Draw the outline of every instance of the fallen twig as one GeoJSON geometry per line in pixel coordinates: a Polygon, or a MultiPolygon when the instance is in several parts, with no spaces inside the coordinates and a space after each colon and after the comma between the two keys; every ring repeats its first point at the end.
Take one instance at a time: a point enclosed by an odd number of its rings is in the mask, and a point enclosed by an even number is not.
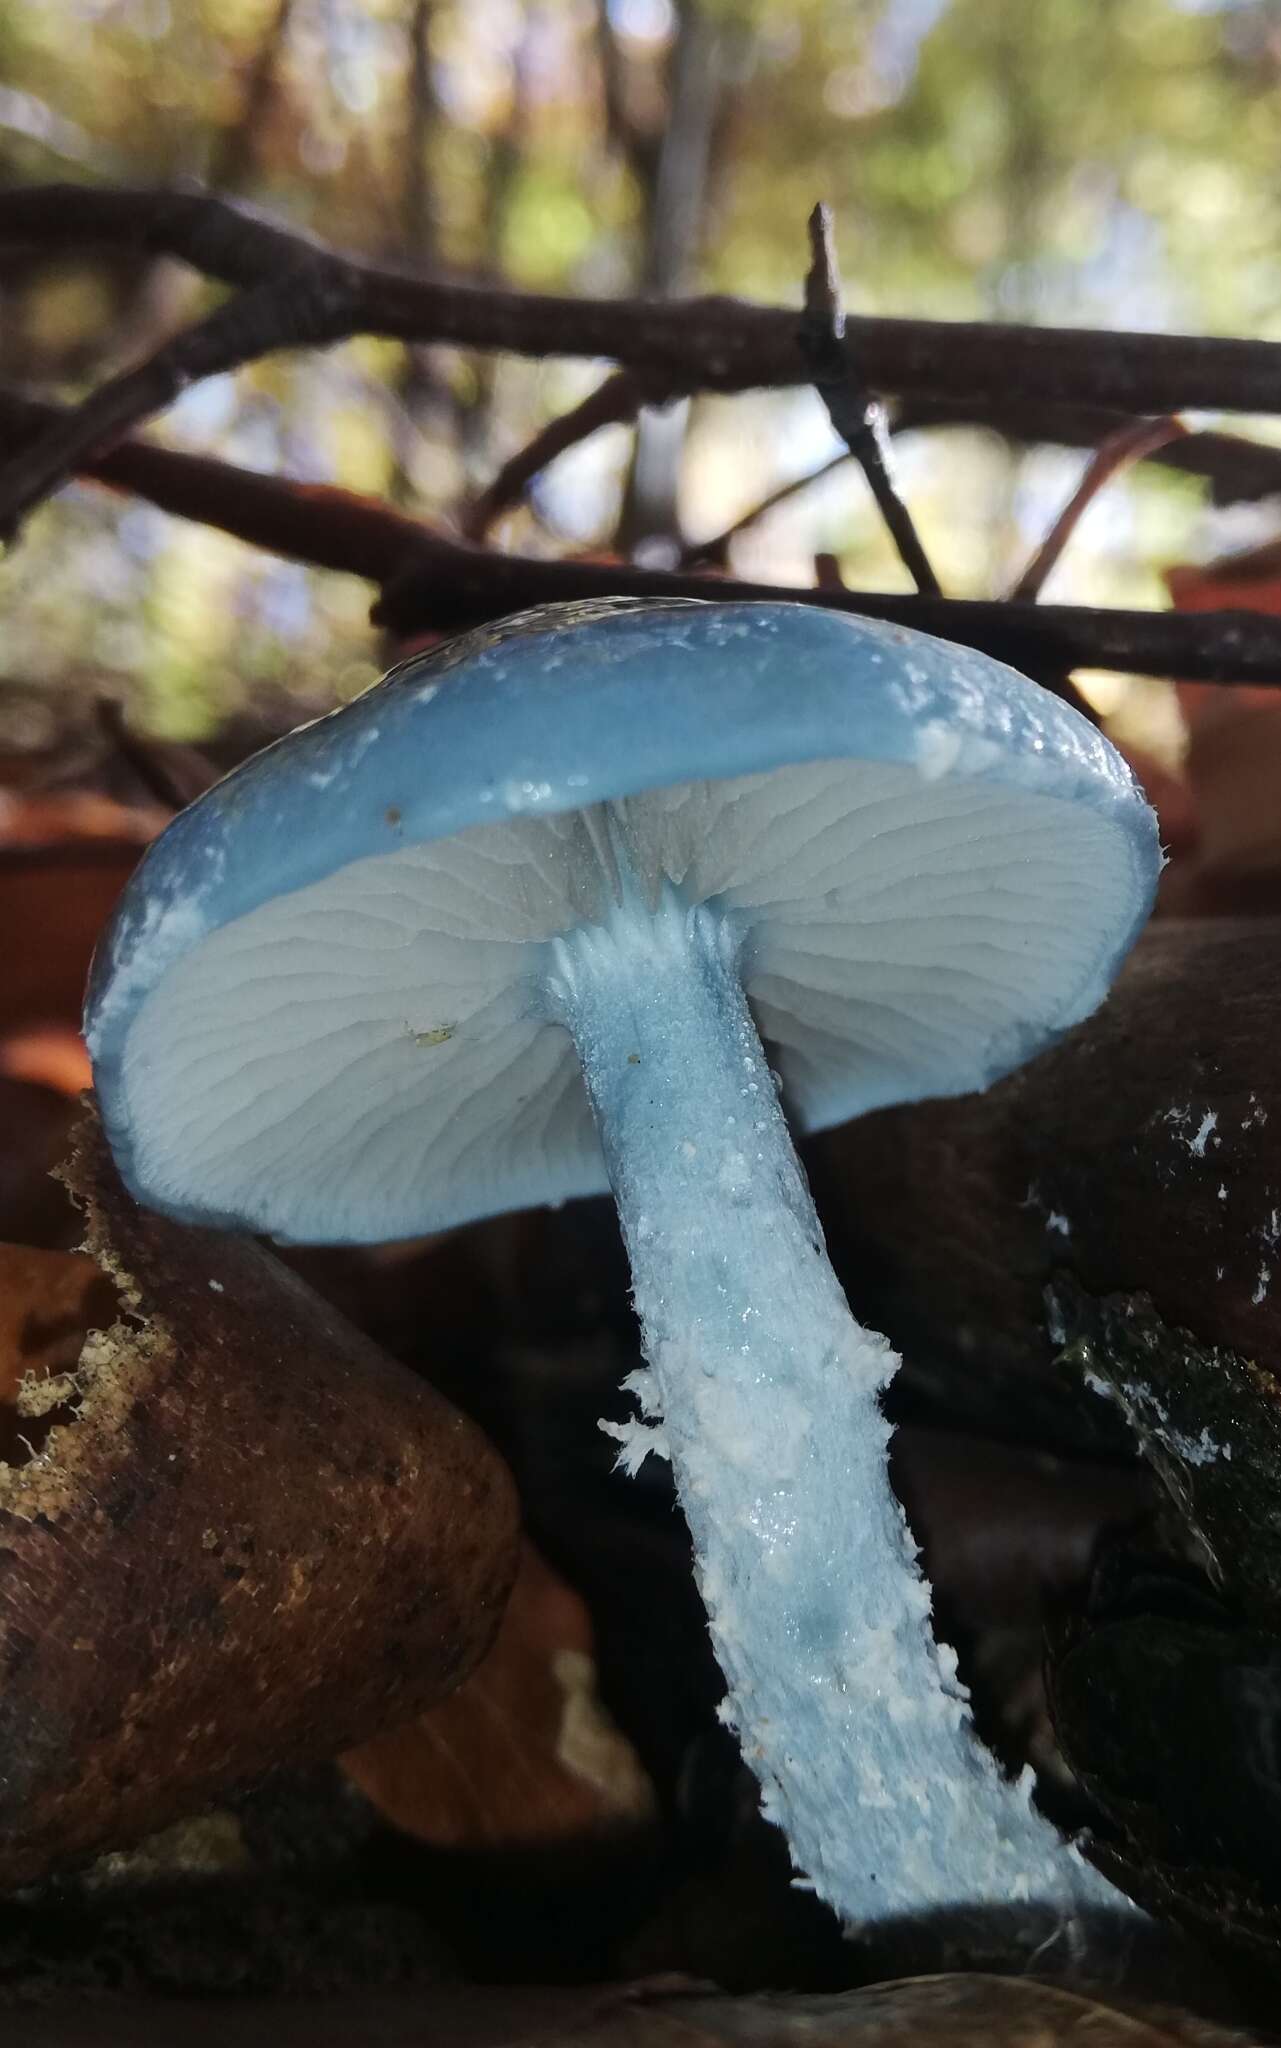
{"type": "Polygon", "coordinates": [[[941,589],[909,511],[892,479],[885,409],[853,372],[844,343],[845,317],[829,207],[820,203],[814,207],[808,222],[812,261],[806,278],[802,344],[813,366],[815,388],[824,402],[834,428],[859,463],[902,562],[921,594],[938,595],[941,589]]]}

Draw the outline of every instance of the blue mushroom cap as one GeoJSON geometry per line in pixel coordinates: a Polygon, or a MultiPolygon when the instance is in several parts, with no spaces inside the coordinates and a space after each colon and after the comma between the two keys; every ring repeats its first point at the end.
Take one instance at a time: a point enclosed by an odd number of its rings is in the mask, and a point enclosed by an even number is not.
{"type": "Polygon", "coordinates": [[[885,1103],[982,1087],[1096,1008],[1150,909],[1161,862],[1155,818],[1117,752],[1069,706],[989,657],[903,629],[807,605],[622,601],[544,607],[407,662],[349,706],[269,746],[176,818],[140,863],[99,946],[85,1027],[106,1129],[125,1178],[138,1198],[185,1220],[249,1227],[304,1241],[369,1241],[416,1234],[485,1213],[604,1189],[604,1168],[570,1041],[541,997],[547,944],[576,922],[598,920],[624,858],[651,899],[668,884],[736,921],[746,988],[796,1124],[816,1129],[885,1103]]]}

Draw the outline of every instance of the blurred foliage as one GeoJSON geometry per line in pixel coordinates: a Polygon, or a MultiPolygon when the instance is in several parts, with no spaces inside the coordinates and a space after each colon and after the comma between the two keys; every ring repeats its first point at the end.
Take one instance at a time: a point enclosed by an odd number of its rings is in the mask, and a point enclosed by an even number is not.
{"type": "MultiPolygon", "coordinates": [[[[1036,0],[574,0],[12,0],[0,14],[0,179],[207,180],[361,251],[538,288],[598,293],[692,285],[796,301],[805,264],[804,217],[820,194],[836,206],[850,302],[862,310],[1281,335],[1281,14],[1274,0],[1036,0]]],[[[361,687],[381,664],[360,583],[278,562],[87,486],[40,510],[8,562],[0,744],[42,745],[105,693],[150,732],[197,737],[248,705],[277,726],[361,687]]],[[[444,517],[546,418],[590,389],[600,365],[481,360],[363,340],[318,356],[278,357],[191,390],[155,430],[175,444],[376,493],[444,517]]],[[[66,395],[144,353],[213,295],[178,266],[112,257],[54,264],[9,251],[0,324],[0,379],[66,395]]],[[[1024,454],[983,433],[905,437],[902,481],[947,588],[976,595],[1008,584],[1079,473],[1082,457],[1050,449],[1024,454]]],[[[725,525],[785,477],[819,466],[835,444],[818,400],[799,392],[694,402],[671,488],[683,533],[696,537],[725,525]]],[[[1161,602],[1160,570],[1172,560],[1260,532],[1260,514],[1210,519],[1197,486],[1147,471],[1108,492],[1087,516],[1047,595],[1089,601],[1161,602]]],[[[809,582],[816,549],[836,554],[848,580],[898,588],[904,581],[856,471],[846,466],[742,536],[733,560],[745,575],[809,582]]],[[[609,547],[625,504],[632,435],[617,428],[564,458],[497,532],[504,545],[543,551],[609,547]]]]}

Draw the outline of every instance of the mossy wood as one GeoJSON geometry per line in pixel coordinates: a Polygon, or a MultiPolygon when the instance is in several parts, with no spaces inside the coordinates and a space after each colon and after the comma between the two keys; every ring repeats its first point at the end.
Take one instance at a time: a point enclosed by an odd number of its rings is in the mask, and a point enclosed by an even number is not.
{"type": "Polygon", "coordinates": [[[391,1361],[252,1240],[181,1228],[139,1207],[122,1191],[95,1121],[85,1124],[66,1181],[86,1212],[89,1251],[121,1290],[122,1319],[85,1342],[74,1406],[29,1463],[0,1466],[0,1883],[20,1885],[106,1845],[117,1846],[199,1806],[213,1791],[252,1779],[279,1761],[326,1757],[442,1696],[473,1667],[493,1636],[515,1566],[516,1506],[509,1475],[480,1432],[428,1386],[391,1361]]]}

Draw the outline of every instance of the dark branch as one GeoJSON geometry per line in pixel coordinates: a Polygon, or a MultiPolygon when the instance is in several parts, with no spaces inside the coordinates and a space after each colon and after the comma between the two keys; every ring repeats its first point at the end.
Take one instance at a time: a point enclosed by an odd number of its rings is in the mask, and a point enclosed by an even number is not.
{"type": "Polygon", "coordinates": [[[0,536],[9,538],[24,515],[81,466],[82,460],[164,409],[192,383],[238,366],[291,339],[303,344],[325,338],[328,329],[343,327],[350,295],[340,265],[305,265],[227,300],[202,321],[180,333],[139,366],[108,381],[0,470],[0,536]]]}
{"type": "MultiPolygon", "coordinates": [[[[0,246],[44,253],[112,247],[173,256],[230,286],[253,286],[309,261],[333,262],[358,285],[360,325],[344,330],[523,354],[609,358],[677,385],[726,390],[811,382],[793,311],[716,296],[669,302],[628,299],[598,300],[500,290],[380,268],[326,252],[314,239],[210,192],[56,185],[19,188],[0,195],[0,246]]],[[[1281,344],[1249,340],[851,316],[845,325],[850,364],[873,389],[921,399],[1012,405],[1023,400],[1101,406],[1126,415],[1202,407],[1265,413],[1276,409],[1281,380],[1281,344]]]]}
{"type": "MultiPolygon", "coordinates": [[[[250,544],[326,569],[357,575],[381,586],[373,621],[401,635],[455,630],[543,602],[607,594],[812,603],[879,618],[982,649],[1036,676],[1062,676],[1077,666],[1203,681],[1281,686],[1281,619],[1245,610],[1182,614],[964,601],[853,591],[804,590],[586,561],[549,561],[512,557],[462,543],[375,500],[328,486],[302,485],[142,442],[128,441],[83,463],[83,474],[143,496],[170,513],[217,527],[250,544]]],[[[20,440],[66,416],[55,407],[0,393],[0,431],[20,440]]]]}
{"type": "Polygon", "coordinates": [[[121,758],[129,767],[147,795],[164,808],[176,812],[187,805],[216,779],[217,770],[203,763],[204,772],[191,772],[198,757],[193,749],[176,749],[144,738],[131,728],[119,704],[113,699],[99,696],[94,705],[96,718],[111,752],[121,758]],[[175,770],[175,757],[181,760],[188,772],[184,774],[175,770]]]}
{"type": "MultiPolygon", "coordinates": [[[[122,247],[174,256],[227,285],[253,286],[307,261],[332,261],[358,286],[360,325],[345,329],[535,356],[603,357],[654,373],[661,381],[724,390],[810,382],[793,310],[707,296],[674,303],[631,299],[597,300],[498,290],[378,268],[326,253],[313,239],[211,193],[61,185],[20,188],[0,196],[0,246],[44,251],[122,247]]],[[[1105,406],[1127,414],[1201,407],[1258,412],[1275,411],[1281,382],[1281,344],[1262,341],[854,316],[845,323],[850,363],[874,389],[912,397],[1011,404],[1024,399],[1105,406]]]]}
{"type": "Polygon", "coordinates": [[[888,432],[884,407],[853,375],[844,341],[845,317],[829,207],[818,203],[808,221],[812,260],[806,281],[801,345],[811,362],[815,387],[826,407],[833,426],[861,466],[870,489],[902,561],[920,593],[937,596],[941,589],[908,509],[899,494],[891,472],[888,432]]]}
{"type": "MultiPolygon", "coordinates": [[[[1010,405],[1022,400],[1102,406],[1127,415],[1201,407],[1254,412],[1275,411],[1281,382],[1281,344],[1248,340],[850,316],[845,325],[850,363],[873,389],[909,397],[1010,405]]],[[[674,385],[729,390],[810,382],[793,311],[715,296],[670,303],[632,299],[598,300],[489,289],[445,279],[415,276],[328,256],[359,284],[361,331],[520,354],[610,358],[674,385]]],[[[282,270],[326,255],[313,239],[211,193],[54,186],[20,188],[0,196],[0,245],[47,251],[111,246],[176,256],[209,277],[242,287],[278,277],[282,270]]]]}
{"type": "MultiPolygon", "coordinates": [[[[330,487],[295,484],[208,458],[181,453],[138,440],[126,440],[106,453],[86,458],[79,467],[82,475],[144,498],[166,512],[218,528],[254,546],[328,570],[350,573],[379,585],[414,558],[432,529],[378,501],[330,487]]],[[[56,427],[69,416],[63,409],[5,392],[0,393],[0,432],[6,440],[22,442],[56,427]]]]}
{"type": "Polygon", "coordinates": [[[114,248],[146,255],[167,255],[185,262],[204,276],[238,288],[257,285],[320,248],[310,237],[281,225],[248,206],[198,188],[182,189],[109,187],[65,183],[15,188],[0,197],[0,249],[17,248],[27,253],[114,248]]]}
{"type": "Polygon", "coordinates": [[[909,627],[985,651],[1055,688],[1075,667],[1105,668],[1131,673],[1230,683],[1250,681],[1281,686],[1281,620],[1246,611],[1192,614],[1038,606],[870,592],[802,589],[599,562],[533,560],[473,550],[435,536],[417,560],[388,582],[372,614],[374,621],[398,634],[456,630],[541,603],[608,595],[700,597],[724,601],[786,601],[816,604],[909,627]]]}
{"type": "MultiPolygon", "coordinates": [[[[178,342],[101,394],[97,410],[60,431],[56,449],[32,450],[20,478],[0,477],[0,524],[15,517],[107,437],[141,421],[187,380],[286,347],[331,343],[358,333],[535,356],[603,357],[644,373],[664,389],[731,389],[804,384],[812,379],[795,313],[723,298],[678,301],[576,299],[485,288],[438,277],[420,277],[347,259],[251,210],[210,193],[62,185],[21,188],[0,196],[0,248],[42,253],[111,248],[179,257],[213,280],[258,293],[252,304],[178,342]]],[[[980,409],[1025,403],[1103,407],[1128,415],[1196,407],[1265,412],[1275,408],[1281,383],[1281,344],[1257,341],[851,317],[843,339],[849,368],[874,391],[980,409]]]]}

